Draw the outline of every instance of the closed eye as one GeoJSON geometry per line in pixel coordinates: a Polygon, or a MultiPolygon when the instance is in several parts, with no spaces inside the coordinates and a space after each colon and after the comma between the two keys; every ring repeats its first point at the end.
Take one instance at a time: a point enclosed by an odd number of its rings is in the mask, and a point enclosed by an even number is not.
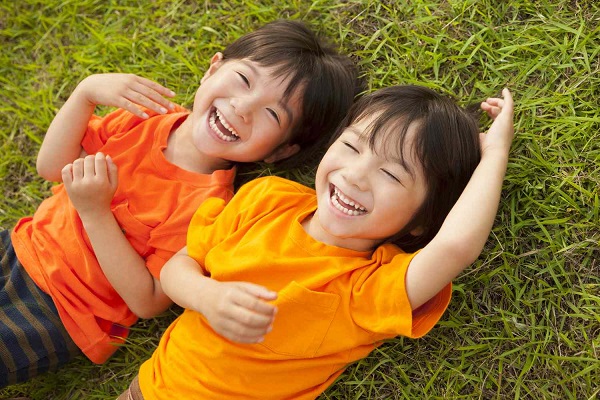
{"type": "Polygon", "coordinates": [[[250,83],[248,79],[245,75],[241,73],[236,71],[236,72],[243,81],[247,87],[250,87],[250,83]]]}
{"type": "Polygon", "coordinates": [[[402,184],[402,181],[395,175],[389,171],[384,169],[381,169],[381,170],[386,176],[395,181],[398,183],[402,184]]]}
{"type": "Polygon", "coordinates": [[[278,125],[281,125],[281,120],[279,116],[275,110],[268,108],[267,110],[276,121],[277,121],[278,125]]]}
{"type": "Polygon", "coordinates": [[[346,141],[342,141],[343,144],[354,151],[354,152],[359,153],[359,151],[350,143],[346,141]]]}

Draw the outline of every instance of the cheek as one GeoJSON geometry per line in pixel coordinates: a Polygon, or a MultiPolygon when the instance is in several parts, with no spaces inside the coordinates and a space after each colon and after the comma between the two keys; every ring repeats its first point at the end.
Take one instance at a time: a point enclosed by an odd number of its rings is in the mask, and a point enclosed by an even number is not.
{"type": "Polygon", "coordinates": [[[258,124],[258,130],[259,142],[263,145],[261,146],[267,147],[273,150],[285,142],[287,137],[286,132],[278,127],[273,126],[272,122],[267,120],[263,120],[262,123],[258,124]],[[259,129],[262,125],[263,130],[259,129]]]}
{"type": "Polygon", "coordinates": [[[319,195],[326,193],[327,193],[328,196],[329,189],[329,185],[326,174],[325,173],[321,165],[318,166],[315,178],[315,188],[317,191],[317,195],[321,196],[319,195]]]}
{"type": "Polygon", "coordinates": [[[321,174],[324,177],[333,171],[336,170],[339,164],[336,160],[335,154],[330,150],[328,150],[323,157],[318,165],[317,174],[321,174]]]}
{"type": "Polygon", "coordinates": [[[327,154],[321,159],[321,160],[318,165],[317,170],[315,177],[315,180],[323,182],[327,180],[328,176],[332,169],[331,168],[331,164],[327,154]]]}
{"type": "Polygon", "coordinates": [[[196,91],[196,93],[194,97],[194,104],[193,102],[194,108],[195,108],[199,106],[202,101],[202,92],[200,88],[196,91]]]}

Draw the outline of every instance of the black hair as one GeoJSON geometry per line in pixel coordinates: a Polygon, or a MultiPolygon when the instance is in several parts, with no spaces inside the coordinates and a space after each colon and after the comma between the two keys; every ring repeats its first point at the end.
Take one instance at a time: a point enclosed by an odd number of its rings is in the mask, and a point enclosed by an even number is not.
{"type": "Polygon", "coordinates": [[[298,88],[302,97],[300,118],[293,125],[289,144],[297,144],[304,148],[320,142],[323,137],[329,138],[345,115],[361,88],[356,67],[349,57],[341,54],[330,44],[321,39],[301,21],[289,20],[278,20],[265,25],[255,31],[244,35],[231,44],[223,51],[224,59],[249,59],[264,67],[277,67],[277,77],[290,77],[289,82],[284,94],[288,99],[298,88]]]}
{"type": "Polygon", "coordinates": [[[412,252],[425,246],[436,235],[448,214],[465,188],[481,158],[478,122],[474,113],[468,112],[456,104],[454,100],[425,87],[412,85],[387,87],[364,96],[355,103],[333,137],[338,138],[346,127],[367,117],[376,116],[362,136],[370,145],[371,150],[376,151],[375,144],[379,141],[378,149],[387,149],[388,153],[397,154],[401,164],[406,165],[404,161],[405,145],[408,128],[414,125],[415,133],[412,150],[421,167],[427,189],[426,196],[422,204],[404,228],[386,241],[396,244],[405,251],[412,252]],[[409,233],[419,227],[423,232],[416,237],[409,233]]]}

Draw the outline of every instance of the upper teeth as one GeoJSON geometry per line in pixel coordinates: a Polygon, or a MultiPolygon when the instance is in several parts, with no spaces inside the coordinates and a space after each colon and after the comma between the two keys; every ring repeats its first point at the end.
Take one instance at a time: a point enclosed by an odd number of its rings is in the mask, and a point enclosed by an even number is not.
{"type": "Polygon", "coordinates": [[[367,212],[366,208],[347,197],[336,187],[334,187],[334,192],[331,198],[332,203],[335,208],[349,215],[357,216],[363,214],[367,212]],[[341,204],[338,200],[338,198],[348,205],[355,208],[352,210],[341,204]]]}
{"type": "Polygon", "coordinates": [[[222,114],[217,108],[214,114],[212,114],[209,120],[209,124],[211,127],[220,138],[227,141],[233,141],[238,140],[239,136],[232,126],[231,127],[222,114]],[[222,133],[216,124],[216,117],[218,117],[222,125],[230,132],[232,136],[229,136],[222,133]]]}

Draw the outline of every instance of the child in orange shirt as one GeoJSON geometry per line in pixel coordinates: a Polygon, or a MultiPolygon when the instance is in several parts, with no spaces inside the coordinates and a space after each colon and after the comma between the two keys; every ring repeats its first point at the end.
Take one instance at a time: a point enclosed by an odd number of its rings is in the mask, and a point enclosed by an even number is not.
{"type": "Polygon", "coordinates": [[[442,315],[450,299],[451,280],[478,257],[489,234],[498,205],[513,134],[513,104],[510,92],[505,88],[502,98],[489,98],[480,105],[494,121],[486,134],[480,134],[475,120],[452,101],[417,85],[382,89],[357,101],[317,169],[315,190],[277,177],[261,178],[245,185],[228,205],[216,198],[205,201],[191,220],[186,247],[166,263],[161,273],[162,286],[174,301],[187,309],[167,330],[150,360],[142,365],[138,376],[119,399],[314,399],[332,383],[348,364],[368,355],[381,341],[398,335],[418,338],[428,332],[442,315]]]}
{"type": "Polygon", "coordinates": [[[260,161],[273,162],[290,157],[334,129],[351,105],[357,89],[356,71],[350,59],[319,40],[303,23],[295,21],[276,21],[242,37],[212,58],[194,100],[192,112],[166,100],[175,94],[159,84],[134,75],[118,74],[92,75],[80,83],[52,121],[38,155],[37,168],[42,177],[63,183],[53,188],[53,195],[42,203],[33,217],[21,218],[10,236],[8,231],[1,232],[0,315],[0,387],[25,380],[43,371],[56,369],[81,351],[95,363],[103,363],[119,346],[138,317],[154,317],[171,304],[158,279],[163,264],[185,244],[185,235],[190,219],[203,200],[213,195],[227,202],[232,196],[236,163],[260,161]],[[103,118],[92,115],[97,104],[121,107],[103,118]]]}

